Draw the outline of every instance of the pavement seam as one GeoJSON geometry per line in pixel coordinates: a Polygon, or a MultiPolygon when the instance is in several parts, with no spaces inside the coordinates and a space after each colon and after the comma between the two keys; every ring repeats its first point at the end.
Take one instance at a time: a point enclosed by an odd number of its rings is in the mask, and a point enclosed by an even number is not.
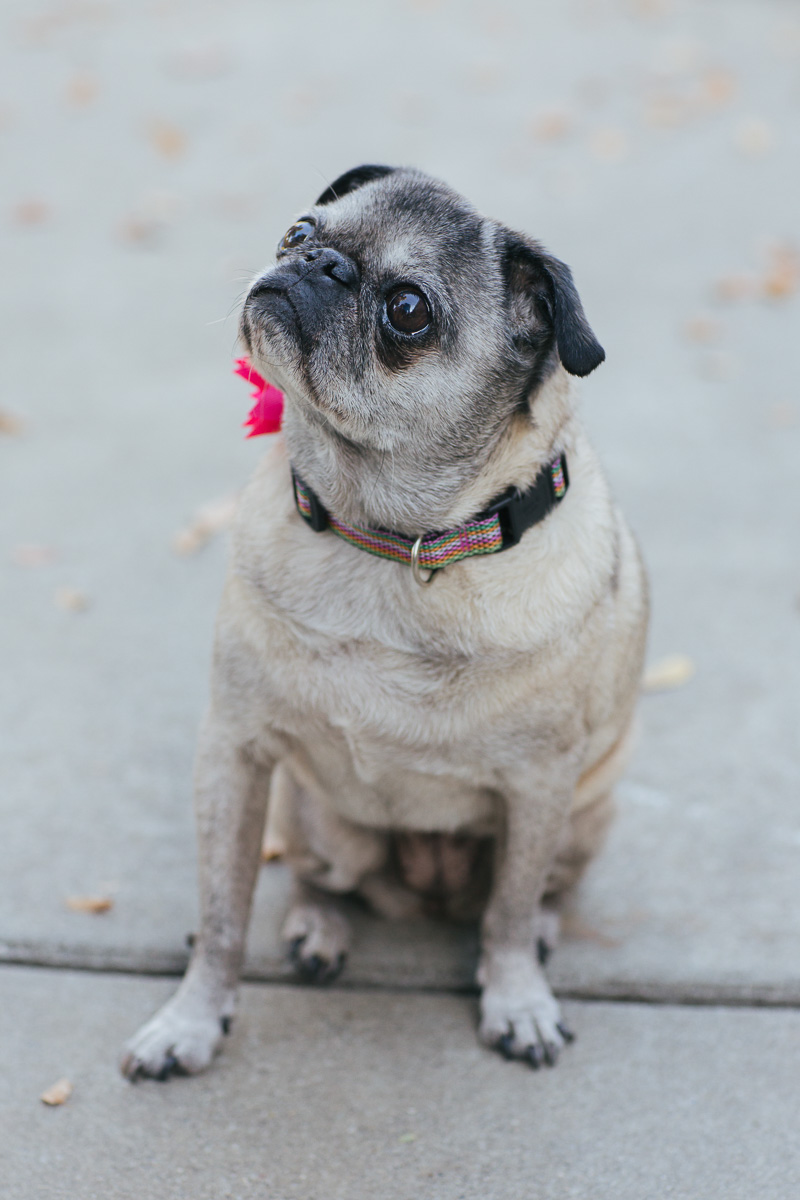
{"type": "MultiPolygon", "coordinates": [[[[701,984],[684,981],[665,982],[617,980],[611,979],[586,985],[558,979],[557,973],[551,972],[552,989],[562,999],[581,1001],[647,1004],[655,1006],[800,1009],[800,983],[755,986],[750,983],[701,984]]],[[[0,966],[72,971],[143,978],[174,978],[182,976],[187,958],[156,956],[148,962],[132,962],[106,955],[85,955],[66,950],[42,954],[28,947],[0,944],[0,966]]],[[[477,996],[479,988],[465,980],[412,980],[406,984],[355,971],[331,987],[335,991],[372,991],[393,994],[410,993],[477,996]]],[[[264,969],[252,966],[243,970],[242,983],[302,987],[289,963],[277,962],[264,969]]]]}

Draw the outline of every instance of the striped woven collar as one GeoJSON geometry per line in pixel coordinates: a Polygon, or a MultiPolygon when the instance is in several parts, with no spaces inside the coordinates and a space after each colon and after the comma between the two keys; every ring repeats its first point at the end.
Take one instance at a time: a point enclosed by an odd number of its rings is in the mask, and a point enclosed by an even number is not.
{"type": "Polygon", "coordinates": [[[429,583],[435,572],[463,558],[496,553],[517,544],[526,530],[543,519],[563,499],[569,485],[566,457],[563,453],[540,473],[528,490],[510,488],[469,521],[450,531],[425,533],[417,539],[381,528],[373,529],[347,524],[328,512],[311,488],[292,470],[295,499],[299,515],[317,532],[329,530],[356,547],[379,557],[410,565],[418,583],[429,583]],[[421,574],[423,570],[429,571],[427,578],[421,574]]]}

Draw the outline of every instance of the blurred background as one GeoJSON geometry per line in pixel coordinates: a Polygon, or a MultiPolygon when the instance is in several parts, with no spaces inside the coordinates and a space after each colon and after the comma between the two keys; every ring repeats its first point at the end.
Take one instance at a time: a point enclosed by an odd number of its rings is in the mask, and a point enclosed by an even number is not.
{"type": "Polygon", "coordinates": [[[789,0],[555,0],[534,2],[201,0],[4,0],[0,76],[2,362],[0,366],[0,542],[4,839],[12,875],[0,903],[7,959],[179,965],[195,902],[190,779],[195,730],[205,701],[211,637],[232,502],[264,448],[242,437],[249,389],[231,374],[238,298],[292,220],[339,173],[362,162],[416,165],[447,180],[493,216],[533,234],[570,265],[608,362],[581,386],[585,415],[615,488],[641,540],[653,579],[652,690],[643,703],[644,740],[620,797],[621,819],[584,895],[585,914],[558,967],[575,986],[704,988],[800,990],[800,931],[785,922],[800,879],[798,664],[800,660],[800,404],[795,363],[800,306],[800,12],[789,0]],[[64,909],[69,895],[100,895],[111,900],[102,923],[64,909]]]}
{"type": "MultiPolygon", "coordinates": [[[[0,517],[0,959],[2,978],[2,1196],[209,1197],[298,1196],[529,1196],[533,1178],[548,1196],[769,1200],[796,1194],[800,957],[800,417],[796,354],[800,331],[800,8],[795,0],[159,0],[4,0],[0,9],[0,517]],[[118,1047],[170,992],[184,963],[197,912],[190,774],[234,501],[265,446],[242,436],[250,389],[232,374],[239,298],[290,223],[338,174],[362,162],[415,165],[444,178],[490,214],[539,238],[570,266],[608,361],[581,385],[584,414],[611,480],[642,543],[653,586],[653,620],[638,752],[618,792],[619,817],[566,918],[566,937],[547,970],[581,1036],[554,1073],[533,1077],[477,1047],[473,983],[475,934],[438,925],[388,926],[361,914],[342,989],[329,994],[263,985],[244,989],[244,1013],[220,1061],[203,1080],[131,1089],[114,1072],[118,1047]],[[63,1075],[76,1092],[57,1115],[35,1097],[63,1075]]],[[[288,978],[278,935],[287,884],[280,862],[261,871],[245,975],[264,982],[288,978]]]]}

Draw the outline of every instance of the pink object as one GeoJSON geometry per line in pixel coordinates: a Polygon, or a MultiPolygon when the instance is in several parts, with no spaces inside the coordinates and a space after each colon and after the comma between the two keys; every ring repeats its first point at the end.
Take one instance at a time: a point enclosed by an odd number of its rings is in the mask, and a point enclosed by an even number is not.
{"type": "Polygon", "coordinates": [[[244,424],[245,429],[249,427],[248,438],[278,432],[281,427],[284,400],[283,393],[268,382],[252,368],[247,358],[239,358],[235,360],[234,372],[256,386],[251,395],[254,403],[244,424]]]}

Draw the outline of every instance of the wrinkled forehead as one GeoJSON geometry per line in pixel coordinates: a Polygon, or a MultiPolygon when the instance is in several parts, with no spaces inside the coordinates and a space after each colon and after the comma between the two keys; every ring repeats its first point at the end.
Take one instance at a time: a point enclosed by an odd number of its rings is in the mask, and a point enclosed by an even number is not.
{"type": "Polygon", "coordinates": [[[401,276],[419,273],[444,279],[485,267],[492,234],[487,223],[468,202],[435,180],[399,173],[366,185],[332,204],[310,210],[320,223],[320,241],[357,260],[363,273],[373,277],[401,276]]]}

